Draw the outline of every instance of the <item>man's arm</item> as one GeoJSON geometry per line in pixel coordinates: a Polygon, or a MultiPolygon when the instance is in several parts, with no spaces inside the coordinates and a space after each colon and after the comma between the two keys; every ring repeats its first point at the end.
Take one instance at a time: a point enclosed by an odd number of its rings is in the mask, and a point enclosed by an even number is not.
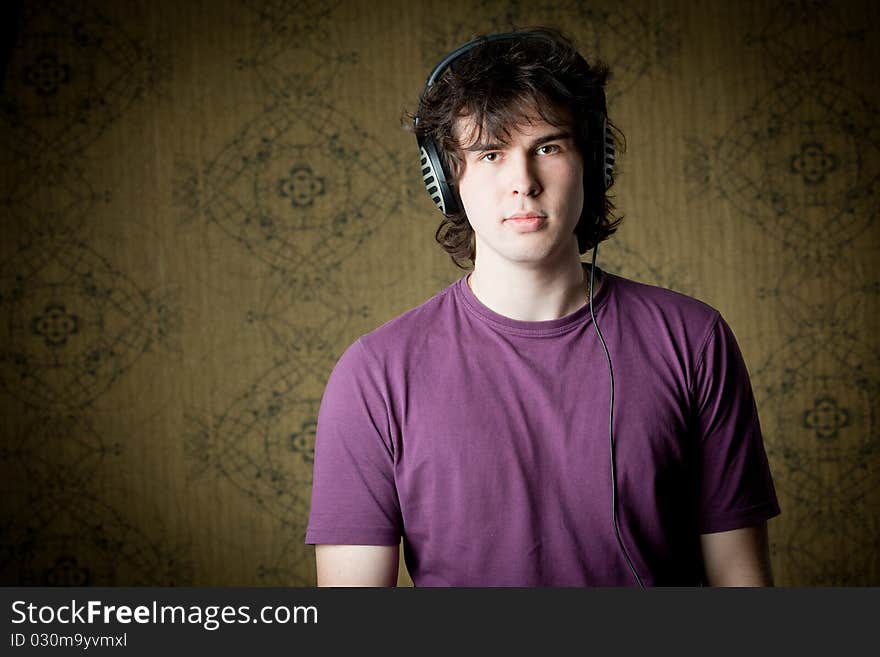
{"type": "Polygon", "coordinates": [[[706,575],[710,586],[773,586],[767,529],[767,523],[763,521],[760,525],[732,530],[701,535],[700,539],[706,575]]]}
{"type": "Polygon", "coordinates": [[[315,545],[317,575],[317,586],[322,587],[337,587],[348,586],[379,587],[383,586],[392,587],[397,585],[399,562],[399,545],[315,545]]]}

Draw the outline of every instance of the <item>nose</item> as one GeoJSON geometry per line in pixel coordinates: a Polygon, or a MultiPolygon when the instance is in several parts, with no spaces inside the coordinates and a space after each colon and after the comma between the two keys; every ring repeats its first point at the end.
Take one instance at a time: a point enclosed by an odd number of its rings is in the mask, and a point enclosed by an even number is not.
{"type": "Polygon", "coordinates": [[[509,186],[514,196],[536,196],[542,191],[542,187],[534,169],[534,164],[528,156],[521,156],[517,158],[512,157],[509,166],[510,172],[509,186]]]}

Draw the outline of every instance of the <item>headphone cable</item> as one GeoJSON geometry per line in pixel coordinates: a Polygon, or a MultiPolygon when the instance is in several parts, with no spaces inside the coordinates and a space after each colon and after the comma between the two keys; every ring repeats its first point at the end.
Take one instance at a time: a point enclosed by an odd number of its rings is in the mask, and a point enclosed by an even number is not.
{"type": "Polygon", "coordinates": [[[639,587],[644,588],[644,584],[635,570],[627,550],[622,541],[617,522],[616,485],[613,431],[613,416],[614,386],[613,371],[610,357],[607,347],[596,320],[593,309],[593,282],[598,245],[598,241],[594,246],[589,281],[589,301],[591,318],[596,331],[605,353],[608,364],[611,383],[610,394],[609,427],[611,476],[612,486],[612,517],[616,538],[632,573],[638,583],[639,587]]]}

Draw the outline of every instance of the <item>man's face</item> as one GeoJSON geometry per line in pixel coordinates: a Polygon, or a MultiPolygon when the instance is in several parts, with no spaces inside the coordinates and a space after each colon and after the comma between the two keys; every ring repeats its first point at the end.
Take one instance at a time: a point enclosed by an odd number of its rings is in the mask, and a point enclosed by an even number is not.
{"type": "Polygon", "coordinates": [[[456,127],[456,136],[462,148],[463,168],[459,181],[459,193],[469,221],[475,233],[477,260],[484,266],[493,267],[502,261],[538,265],[567,257],[572,250],[577,253],[576,238],[573,233],[583,209],[583,159],[576,145],[572,128],[553,126],[537,116],[528,123],[516,126],[504,143],[473,143],[476,133],[472,119],[460,119],[456,127]],[[533,215],[534,219],[517,221],[515,215],[533,215]]]}

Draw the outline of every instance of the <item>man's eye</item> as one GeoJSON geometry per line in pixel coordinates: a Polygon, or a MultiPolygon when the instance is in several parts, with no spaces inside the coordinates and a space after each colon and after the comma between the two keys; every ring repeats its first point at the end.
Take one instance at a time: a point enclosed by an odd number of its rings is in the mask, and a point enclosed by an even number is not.
{"type": "Polygon", "coordinates": [[[480,159],[485,160],[492,162],[492,161],[496,161],[498,155],[499,154],[494,152],[490,152],[483,155],[482,155],[480,159]],[[489,159],[491,158],[496,158],[494,159],[489,159]]]}
{"type": "Polygon", "coordinates": [[[553,144],[547,144],[549,145],[544,145],[538,148],[539,152],[545,149],[551,149],[550,153],[551,152],[556,152],[560,149],[557,145],[553,144]]]}

